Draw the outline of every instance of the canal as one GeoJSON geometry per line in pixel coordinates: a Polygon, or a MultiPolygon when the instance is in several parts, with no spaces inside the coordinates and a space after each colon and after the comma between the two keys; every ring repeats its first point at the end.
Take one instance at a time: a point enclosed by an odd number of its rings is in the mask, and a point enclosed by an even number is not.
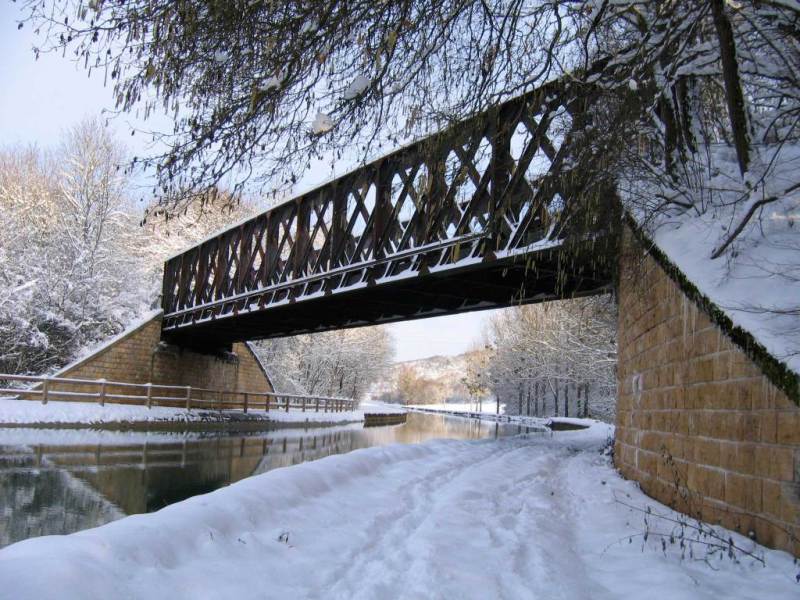
{"type": "Polygon", "coordinates": [[[157,433],[51,429],[0,429],[0,547],[31,537],[54,534],[65,534],[100,525],[131,514],[150,512],[195,495],[209,492],[242,479],[268,471],[362,448],[398,443],[417,443],[433,439],[475,439],[513,435],[524,432],[525,428],[457,417],[410,413],[406,425],[364,428],[361,424],[310,429],[289,428],[243,434],[218,432],[157,433]]]}

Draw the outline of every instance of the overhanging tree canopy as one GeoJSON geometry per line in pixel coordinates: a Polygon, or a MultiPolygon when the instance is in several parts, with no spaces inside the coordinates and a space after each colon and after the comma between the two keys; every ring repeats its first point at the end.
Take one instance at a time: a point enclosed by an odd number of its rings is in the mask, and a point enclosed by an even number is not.
{"type": "Polygon", "coordinates": [[[173,207],[227,178],[240,191],[248,182],[273,188],[297,178],[315,156],[336,156],[353,147],[360,158],[463,117],[559,76],[583,77],[587,66],[603,59],[606,69],[592,80],[609,97],[598,113],[591,146],[605,158],[591,168],[618,169],[613,160],[631,158],[617,147],[631,145],[645,164],[637,164],[637,174],[660,162],[675,188],[664,203],[681,205],[693,176],[685,166],[702,142],[732,142],[743,174],[751,166],[750,144],[797,135],[791,123],[798,118],[798,8],[780,0],[726,4],[722,0],[657,2],[593,0],[414,0],[303,2],[268,0],[116,0],[30,0],[24,3],[28,23],[47,34],[48,48],[64,48],[113,85],[119,109],[148,115],[161,107],[175,119],[174,130],[161,137],[168,150],[152,159],[158,169],[161,202],[173,207]],[[646,142],[635,138],[655,132],[646,142]]]}

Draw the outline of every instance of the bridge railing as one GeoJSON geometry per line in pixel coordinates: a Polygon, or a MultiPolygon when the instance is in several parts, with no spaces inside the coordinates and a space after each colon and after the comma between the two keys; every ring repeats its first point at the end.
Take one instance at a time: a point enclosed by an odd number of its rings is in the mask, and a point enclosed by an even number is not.
{"type": "Polygon", "coordinates": [[[39,401],[43,404],[53,401],[60,402],[92,402],[100,405],[111,404],[144,406],[148,408],[155,406],[187,409],[224,410],[240,410],[246,413],[250,410],[281,410],[287,412],[291,409],[320,412],[338,412],[355,410],[357,403],[354,399],[316,395],[303,395],[274,392],[234,391],[185,386],[120,382],[101,379],[93,380],[69,378],[0,374],[0,382],[17,382],[29,385],[25,388],[11,387],[0,387],[0,396],[9,396],[16,399],[39,401]]]}

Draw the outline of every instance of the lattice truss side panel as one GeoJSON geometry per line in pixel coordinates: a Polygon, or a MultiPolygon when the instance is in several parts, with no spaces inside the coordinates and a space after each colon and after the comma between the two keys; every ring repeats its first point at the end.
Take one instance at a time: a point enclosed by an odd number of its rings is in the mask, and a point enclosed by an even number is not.
{"type": "Polygon", "coordinates": [[[166,330],[245,310],[251,311],[362,286],[454,268],[477,261],[490,261],[532,250],[541,242],[559,241],[568,231],[574,192],[565,185],[581,135],[578,111],[586,111],[586,93],[576,102],[576,91],[556,82],[382,158],[336,180],[278,206],[199,245],[166,262],[163,293],[166,330]]]}

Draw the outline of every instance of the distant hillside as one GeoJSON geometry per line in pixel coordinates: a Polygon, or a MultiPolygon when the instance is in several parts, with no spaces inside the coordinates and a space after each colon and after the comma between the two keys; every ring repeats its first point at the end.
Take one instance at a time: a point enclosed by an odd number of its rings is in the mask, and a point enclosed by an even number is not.
{"type": "Polygon", "coordinates": [[[372,390],[372,397],[388,402],[411,404],[428,404],[446,402],[468,402],[469,394],[462,380],[467,372],[470,352],[455,356],[437,356],[402,362],[395,364],[388,378],[377,383],[372,390]]]}

